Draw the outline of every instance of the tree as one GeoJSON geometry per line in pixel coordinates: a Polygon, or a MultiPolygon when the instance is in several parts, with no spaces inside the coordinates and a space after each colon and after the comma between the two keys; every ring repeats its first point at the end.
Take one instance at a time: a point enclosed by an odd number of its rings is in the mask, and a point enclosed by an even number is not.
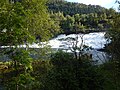
{"type": "MultiPolygon", "coordinates": [[[[31,62],[32,58],[30,56],[29,48],[29,44],[35,43],[37,39],[39,42],[48,40],[49,37],[53,35],[52,34],[51,32],[55,32],[56,29],[53,28],[54,24],[53,20],[52,22],[46,8],[45,3],[46,5],[46,0],[20,0],[16,1],[12,0],[1,0],[0,5],[0,46],[3,46],[5,50],[5,54],[7,54],[11,60],[13,60],[14,67],[16,71],[16,75],[15,73],[16,79],[19,73],[18,74],[18,69],[21,64],[22,65],[24,69],[24,73],[22,74],[27,75],[32,69],[32,64],[31,66],[32,60],[31,62]],[[26,45],[26,47],[22,48],[21,44],[22,45],[26,45]]],[[[16,82],[16,90],[18,90],[18,82],[16,82]]],[[[22,76],[21,74],[20,76],[22,76]]]]}
{"type": "Polygon", "coordinates": [[[115,13],[117,14],[113,14],[111,17],[114,19],[110,22],[111,27],[109,31],[108,31],[106,36],[108,37],[108,40],[112,41],[107,45],[107,49],[110,56],[111,54],[110,63],[112,63],[112,65],[113,65],[111,70],[114,71],[109,74],[112,74],[112,79],[114,79],[114,82],[112,83],[115,83],[115,87],[113,87],[117,90],[119,90],[120,88],[120,80],[119,82],[120,76],[120,25],[119,27],[120,23],[120,14],[119,13],[115,13]]]}
{"type": "Polygon", "coordinates": [[[75,23],[74,17],[72,17],[69,15],[67,15],[65,19],[62,21],[61,26],[61,27],[66,34],[72,32],[73,31],[74,21],[75,23]]]}
{"type": "Polygon", "coordinates": [[[0,12],[1,16],[0,19],[1,19],[0,23],[0,27],[1,31],[0,32],[0,36],[3,36],[0,39],[1,46],[2,45],[18,45],[27,43],[31,43],[34,42],[35,38],[39,35],[41,37],[41,41],[47,39],[47,37],[51,35],[50,27],[49,22],[50,24],[49,15],[48,16],[46,8],[45,4],[45,0],[43,2],[43,0],[38,2],[35,0],[30,1],[28,0],[22,0],[22,1],[20,4],[19,2],[13,3],[9,3],[6,1],[5,0],[3,5],[1,2],[1,8],[0,12]]]}
{"type": "Polygon", "coordinates": [[[101,71],[100,73],[99,67],[93,65],[90,61],[86,59],[82,59],[82,61],[74,58],[74,57],[71,53],[67,53],[60,51],[52,55],[51,62],[51,63],[53,66],[51,70],[50,70],[46,76],[45,80],[43,81],[43,85],[44,85],[43,89],[48,90],[68,90],[66,89],[71,90],[103,90],[104,80],[105,82],[104,76],[103,78],[101,71]]]}

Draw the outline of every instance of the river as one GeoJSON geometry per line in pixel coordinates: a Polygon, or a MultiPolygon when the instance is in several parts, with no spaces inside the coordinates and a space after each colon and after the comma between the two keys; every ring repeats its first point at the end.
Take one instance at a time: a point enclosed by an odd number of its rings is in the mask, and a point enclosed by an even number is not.
{"type": "Polygon", "coordinates": [[[63,40],[63,41],[59,39],[65,39],[69,37],[75,38],[78,37],[78,47],[81,43],[81,40],[83,39],[85,45],[86,45],[95,49],[99,49],[104,47],[104,44],[108,43],[106,42],[108,41],[104,38],[105,32],[94,32],[96,33],[82,34],[76,34],[64,35],[66,34],[59,35],[55,38],[53,38],[53,39],[49,41],[49,45],[53,48],[61,48],[61,46],[66,46],[63,48],[67,48],[66,44],[69,44],[69,42],[67,42],[63,40]],[[82,36],[84,38],[81,39],[82,36]]]}
{"type": "MultiPolygon", "coordinates": [[[[77,41],[77,47],[80,47],[81,43],[84,45],[91,47],[92,49],[86,52],[92,54],[92,58],[100,63],[106,62],[108,56],[107,56],[106,52],[102,52],[98,50],[101,49],[103,49],[106,43],[108,43],[106,39],[104,38],[105,32],[92,32],[94,33],[82,34],[73,34],[67,35],[63,34],[56,36],[58,37],[53,38],[47,42],[47,46],[48,44],[52,49],[56,50],[60,49],[64,50],[68,52],[72,52],[71,51],[69,48],[73,46],[73,42],[75,45],[75,41],[77,41]]],[[[44,47],[45,42],[40,43],[42,44],[42,46],[34,43],[34,44],[28,46],[31,48],[37,48],[35,49],[39,48],[44,47]]],[[[26,47],[26,45],[22,45],[19,47],[26,47]]],[[[4,58],[3,56],[2,59],[4,58]]]]}
{"type": "Polygon", "coordinates": [[[99,50],[104,48],[105,46],[105,44],[109,43],[105,37],[103,36],[105,36],[105,32],[93,32],[95,33],[81,34],[73,34],[67,35],[63,34],[59,35],[51,40],[49,41],[48,45],[52,46],[51,47],[51,48],[62,49],[67,50],[67,52],[71,52],[69,49],[69,47],[71,47],[74,45],[72,44],[76,42],[72,41],[68,41],[72,39],[69,38],[77,38],[77,47],[79,47],[83,41],[83,44],[92,48],[91,50],[87,51],[88,53],[92,54],[93,61],[94,60],[98,61],[99,64],[102,63],[106,62],[108,58],[108,56],[106,52],[99,51],[99,50]]]}

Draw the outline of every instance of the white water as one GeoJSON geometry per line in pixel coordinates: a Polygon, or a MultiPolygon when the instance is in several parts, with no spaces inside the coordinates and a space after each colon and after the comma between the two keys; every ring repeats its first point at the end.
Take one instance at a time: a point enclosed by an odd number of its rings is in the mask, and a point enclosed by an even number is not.
{"type": "MultiPolygon", "coordinates": [[[[69,37],[76,38],[74,37],[78,36],[78,44],[77,44],[78,46],[78,48],[81,43],[81,36],[83,36],[83,38],[82,38],[84,42],[84,44],[88,46],[94,48],[88,52],[91,53],[93,57],[93,60],[98,60],[99,63],[103,63],[106,59],[107,61],[106,54],[107,53],[98,51],[96,50],[99,49],[104,48],[104,46],[107,42],[108,41],[104,38],[105,32],[95,32],[97,33],[82,34],[71,34],[66,36],[65,34],[59,35],[55,38],[52,39],[47,42],[47,45],[52,46],[50,47],[56,49],[56,50],[61,48],[63,49],[67,49],[72,46],[71,42],[68,41],[70,40],[66,41],[60,41],[60,39],[65,39],[69,37]]],[[[33,43],[32,45],[29,45],[29,48],[41,48],[45,46],[46,44],[46,42],[42,42],[41,45],[33,43]]],[[[25,45],[21,45],[18,47],[22,47],[23,48],[27,46],[25,45]]],[[[5,48],[10,46],[3,46],[0,48],[5,48]]],[[[68,52],[71,52],[69,49],[68,52]]]]}
{"type": "Polygon", "coordinates": [[[65,39],[69,37],[76,38],[74,37],[78,36],[78,47],[81,43],[81,38],[79,37],[83,36],[83,38],[84,44],[95,49],[99,49],[104,47],[104,44],[106,44],[107,40],[104,38],[105,32],[99,32],[95,33],[91,33],[82,35],[84,34],[71,34],[66,36],[65,34],[59,35],[55,38],[51,40],[50,40],[48,45],[50,45],[52,49],[53,48],[61,48],[61,46],[64,46],[64,48],[67,48],[69,43],[70,46],[71,43],[67,41],[61,41],[58,39],[65,39]]]}
{"type": "MultiPolygon", "coordinates": [[[[100,49],[104,48],[105,44],[106,44],[108,43],[106,39],[104,38],[105,32],[95,32],[97,33],[82,34],[71,34],[66,36],[65,34],[59,35],[55,38],[49,41],[49,46],[50,44],[51,48],[58,48],[67,49],[72,46],[72,43],[68,41],[63,41],[65,40],[61,41],[60,39],[65,39],[69,37],[76,38],[74,37],[78,36],[78,42],[77,47],[78,45],[78,48],[81,43],[83,38],[83,40],[85,45],[86,45],[93,48],[93,49],[88,51],[88,53],[92,54],[93,61],[94,60],[98,61],[99,64],[101,64],[107,61],[107,56],[105,52],[96,51],[98,50],[96,49],[100,49]],[[81,40],[82,35],[83,37],[81,40]]],[[[71,52],[69,49],[68,52],[71,52]]]]}
{"type": "MultiPolygon", "coordinates": [[[[50,40],[48,42],[43,42],[40,44],[38,44],[34,43],[29,45],[29,48],[41,48],[45,46],[46,44],[47,43],[47,45],[48,45],[52,48],[57,48],[55,49],[61,48],[68,49],[66,48],[71,47],[72,43],[67,40],[67,41],[62,40],[64,41],[59,40],[61,39],[65,39],[69,37],[70,37],[74,38],[78,36],[78,40],[77,38],[78,42],[78,45],[77,43],[78,47],[79,47],[81,43],[81,40],[83,39],[84,43],[84,45],[86,45],[95,49],[100,49],[104,47],[104,44],[106,44],[107,40],[104,38],[105,32],[95,32],[97,33],[82,34],[71,34],[66,36],[65,34],[58,35],[57,37],[50,40]],[[80,38],[82,35],[83,37],[82,39],[80,38]],[[61,47],[62,46],[64,47],[61,47]]],[[[21,45],[17,47],[23,47],[23,48],[27,46],[25,45],[21,45]]],[[[10,46],[8,46],[1,46],[1,48],[6,48],[10,46]]]]}

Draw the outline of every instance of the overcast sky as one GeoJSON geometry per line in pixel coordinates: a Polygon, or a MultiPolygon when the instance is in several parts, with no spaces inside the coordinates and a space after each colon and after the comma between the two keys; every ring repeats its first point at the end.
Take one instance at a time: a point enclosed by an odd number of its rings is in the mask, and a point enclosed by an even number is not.
{"type": "Polygon", "coordinates": [[[119,5],[115,4],[115,1],[117,0],[68,0],[66,1],[72,2],[76,2],[83,3],[88,5],[89,4],[94,5],[98,5],[108,8],[113,8],[111,7],[115,8],[119,5]]]}

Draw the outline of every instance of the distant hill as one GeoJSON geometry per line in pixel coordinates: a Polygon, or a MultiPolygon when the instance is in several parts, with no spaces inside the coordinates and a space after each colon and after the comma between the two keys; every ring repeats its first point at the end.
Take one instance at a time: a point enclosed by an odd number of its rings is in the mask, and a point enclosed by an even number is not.
{"type": "Polygon", "coordinates": [[[107,12],[109,10],[105,8],[98,5],[88,5],[80,3],[70,2],[68,2],[64,0],[49,0],[47,4],[49,11],[51,11],[55,13],[59,12],[63,12],[65,16],[66,15],[83,14],[96,13],[98,14],[101,13],[99,14],[107,12]]]}
{"type": "Polygon", "coordinates": [[[115,16],[116,12],[113,8],[107,9],[98,5],[88,5],[80,3],[70,2],[68,2],[64,0],[48,0],[47,4],[48,8],[48,10],[50,13],[51,18],[56,22],[56,26],[57,24],[65,34],[75,33],[86,32],[104,31],[108,30],[108,28],[109,30],[112,24],[112,20],[114,19],[114,14],[115,16]]]}

